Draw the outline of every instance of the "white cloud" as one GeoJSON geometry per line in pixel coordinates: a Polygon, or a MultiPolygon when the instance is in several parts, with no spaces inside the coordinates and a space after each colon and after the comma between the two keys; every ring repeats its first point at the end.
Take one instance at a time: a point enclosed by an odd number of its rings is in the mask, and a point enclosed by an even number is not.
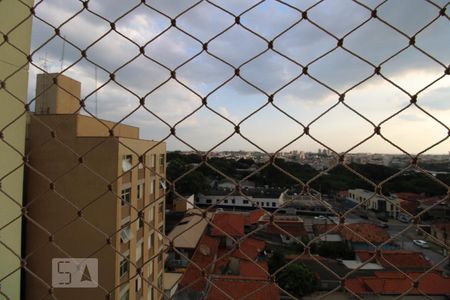
{"type": "MultiPolygon", "coordinates": [[[[233,69],[204,53],[187,64],[183,64],[203,49],[201,43],[177,29],[172,28],[146,46],[144,53],[164,66],[141,56],[121,69],[121,66],[140,52],[138,47],[113,31],[92,47],[88,46],[110,29],[109,23],[89,12],[84,11],[62,27],[61,34],[80,49],[88,48],[88,57],[111,73],[117,69],[116,80],[133,93],[111,83],[101,89],[97,95],[99,103],[99,116],[119,120],[139,105],[139,97],[146,96],[146,107],[172,126],[201,105],[201,99],[172,79],[157,90],[152,91],[170,77],[169,69],[176,69],[178,79],[203,97],[233,74],[233,69]]],[[[131,12],[117,21],[116,29],[138,44],[143,45],[163,31],[170,23],[169,19],[148,7],[141,5],[135,8],[139,1],[117,1],[91,0],[89,8],[113,22],[127,11],[131,12]]],[[[337,101],[337,95],[305,75],[275,94],[275,104],[306,125],[337,101]]],[[[395,87],[377,77],[347,93],[346,102],[376,123],[386,118],[408,103],[408,97],[395,87]]],[[[381,66],[381,73],[411,93],[415,93],[443,74],[444,68],[415,49],[411,48],[381,66]]],[[[408,40],[375,19],[371,21],[344,39],[344,46],[377,65],[407,44],[408,40]]],[[[303,64],[307,64],[336,45],[336,40],[307,21],[303,21],[275,40],[274,49],[303,64]]],[[[373,67],[341,50],[337,50],[309,66],[309,74],[341,92],[373,73],[373,67]]],[[[221,114],[237,123],[268,100],[266,96],[239,79],[235,78],[208,97],[208,103],[221,114]]],[[[271,51],[241,67],[241,76],[271,94],[301,72],[301,68],[271,51]]],[[[290,141],[298,135],[299,127],[275,110],[267,109],[244,122],[246,133],[270,151],[290,141]]],[[[208,51],[237,67],[245,61],[267,49],[268,44],[238,25],[208,43],[208,51]]],[[[351,2],[326,1],[307,12],[312,20],[340,37],[369,17],[369,11],[351,2]]],[[[231,124],[203,108],[177,126],[181,135],[202,149],[207,149],[234,131],[231,124]]],[[[394,138],[416,151],[440,136],[441,126],[419,111],[412,111],[388,123],[394,138]],[[415,130],[415,138],[406,137],[405,130],[415,130]]],[[[298,19],[301,13],[274,1],[267,2],[241,16],[242,23],[271,39],[298,19]]],[[[202,3],[177,19],[177,25],[204,42],[234,22],[232,17],[206,3],[202,3]]],[[[432,16],[437,16],[438,9],[424,2],[390,1],[377,10],[379,15],[409,33],[413,33],[432,16]]],[[[348,149],[357,138],[365,135],[365,129],[338,114],[325,115],[327,125],[316,133],[339,149],[348,149]],[[338,137],[351,131],[355,134],[347,140],[338,137]]],[[[448,101],[450,83],[444,78],[420,94],[417,102],[443,121],[450,120],[448,101]]],[[[441,43],[439,47],[432,46],[445,37],[449,27],[438,21],[417,36],[417,43],[448,66],[448,43],[441,43]]],[[[36,11],[38,16],[57,27],[81,8],[81,3],[53,1],[43,1],[36,11]]],[[[125,121],[141,128],[145,138],[161,138],[168,134],[169,128],[147,111],[141,108],[125,121]]],[[[83,60],[64,73],[82,82],[84,97],[95,89],[95,65],[83,60]]],[[[33,55],[36,63],[43,66],[43,57],[47,56],[48,72],[59,71],[63,42],[56,38],[33,55]]],[[[173,18],[196,2],[163,1],[146,1],[151,6],[173,18]]],[[[36,49],[54,34],[53,28],[35,20],[32,48],[36,49]]],[[[234,13],[240,13],[252,3],[238,1],[217,1],[217,5],[222,5],[234,13]]],[[[64,67],[80,59],[80,52],[66,42],[64,57],[64,67]]],[[[234,136],[224,147],[234,147],[238,149],[254,149],[248,143],[234,136]]],[[[389,152],[382,143],[369,144],[367,151],[389,152]]],[[[109,80],[109,74],[98,68],[98,84],[109,80]]],[[[34,90],[36,69],[30,68],[30,89],[34,90]]],[[[308,150],[317,150],[314,143],[299,143],[308,150]]],[[[448,152],[448,143],[432,150],[436,152],[448,152]]],[[[169,149],[181,145],[170,140],[169,149]]],[[[88,109],[93,110],[93,100],[89,100],[88,109]]],[[[304,9],[310,4],[303,2],[299,4],[304,9]]],[[[364,1],[370,6],[374,2],[364,1]]]]}

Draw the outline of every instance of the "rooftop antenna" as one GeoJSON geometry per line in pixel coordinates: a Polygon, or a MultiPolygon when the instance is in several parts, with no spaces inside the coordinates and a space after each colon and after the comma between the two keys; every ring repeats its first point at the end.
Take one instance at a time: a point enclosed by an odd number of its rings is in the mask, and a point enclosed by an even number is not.
{"type": "Polygon", "coordinates": [[[47,65],[48,60],[47,56],[48,54],[46,50],[45,53],[44,57],[40,57],[39,59],[42,65],[42,69],[47,73],[48,73],[48,63],[47,65]]]}
{"type": "Polygon", "coordinates": [[[98,84],[98,73],[97,66],[95,66],[95,90],[96,88],[95,95],[95,116],[98,117],[98,90],[97,92],[98,84]]]}
{"type": "MultiPolygon", "coordinates": [[[[39,112],[37,113],[44,114],[45,112],[45,107],[47,107],[47,91],[43,89],[45,85],[43,80],[42,82],[41,85],[42,92],[43,90],[43,95],[40,96],[43,97],[42,102],[42,104],[39,112]]],[[[39,59],[42,66],[42,68],[44,71],[44,73],[48,73],[48,63],[47,65],[48,60],[47,56],[48,54],[46,50],[45,53],[44,57],[40,57],[39,59]]],[[[35,108],[35,112],[36,110],[38,108],[35,108]]]]}
{"type": "Polygon", "coordinates": [[[64,71],[63,70],[64,59],[65,51],[65,42],[66,44],[65,36],[63,36],[62,41],[63,39],[62,50],[60,62],[61,63],[60,66],[60,72],[64,71]]]}

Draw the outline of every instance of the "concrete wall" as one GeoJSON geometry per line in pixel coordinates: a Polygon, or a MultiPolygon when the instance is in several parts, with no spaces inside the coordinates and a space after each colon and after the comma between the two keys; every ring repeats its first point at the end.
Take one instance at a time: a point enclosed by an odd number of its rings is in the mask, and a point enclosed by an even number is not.
{"type": "Polygon", "coordinates": [[[109,129],[113,128],[115,136],[125,137],[130,138],[139,139],[139,128],[127,125],[114,123],[114,122],[97,119],[87,116],[79,115],[78,119],[77,128],[77,136],[109,136],[109,129]]]}
{"type": "Polygon", "coordinates": [[[77,113],[80,108],[81,83],[66,76],[55,73],[53,74],[38,74],[36,84],[36,93],[35,112],[38,114],[70,114],[77,113]]]}
{"type": "MultiPolygon", "coordinates": [[[[2,141],[0,141],[0,178],[6,177],[1,181],[0,206],[0,228],[4,227],[0,232],[0,299],[7,297],[11,299],[20,299],[20,262],[19,258],[21,254],[21,211],[23,184],[23,167],[21,167],[25,141],[25,131],[26,115],[20,116],[24,111],[24,105],[27,101],[28,75],[28,69],[26,56],[7,43],[0,45],[0,81],[5,82],[5,88],[18,98],[9,95],[4,89],[0,87],[0,129],[14,122],[3,131],[4,140],[13,146],[18,152],[12,149],[2,141]]],[[[8,34],[9,42],[25,53],[29,53],[31,37],[31,18],[25,21],[19,26],[13,30],[11,30],[29,15],[29,9],[23,4],[18,1],[0,1],[0,32],[8,34]]],[[[34,1],[24,0],[25,4],[32,6],[34,1]]]]}
{"type": "Polygon", "coordinates": [[[51,258],[65,258],[69,257],[80,258],[90,257],[99,259],[99,283],[102,288],[76,289],[55,289],[54,294],[57,299],[102,299],[106,296],[103,289],[112,290],[115,286],[114,275],[117,271],[114,262],[116,253],[112,247],[106,244],[107,237],[116,235],[117,196],[108,190],[108,184],[115,181],[117,170],[117,140],[101,138],[77,138],[69,133],[74,133],[74,116],[60,115],[50,115],[31,117],[29,146],[30,152],[29,160],[31,167],[27,173],[27,195],[28,215],[33,221],[27,221],[27,242],[26,253],[28,257],[28,269],[37,276],[27,275],[26,299],[39,299],[46,293],[51,285],[51,258]],[[50,138],[48,127],[53,128],[57,138],[50,138]],[[79,155],[83,155],[83,164],[78,161],[79,155]],[[83,210],[81,219],[77,214],[79,210],[83,210]],[[55,187],[50,189],[50,183],[55,187]],[[48,240],[52,235],[53,241],[48,240]]]}

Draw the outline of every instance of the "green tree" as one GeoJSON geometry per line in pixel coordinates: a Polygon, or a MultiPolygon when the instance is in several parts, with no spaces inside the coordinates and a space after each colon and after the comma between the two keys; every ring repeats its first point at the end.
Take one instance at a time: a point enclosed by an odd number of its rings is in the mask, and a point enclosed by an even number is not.
{"type": "Polygon", "coordinates": [[[317,283],[317,279],[311,270],[307,269],[303,264],[295,263],[288,266],[279,273],[277,277],[277,282],[280,287],[291,294],[299,298],[304,296],[312,292],[316,289],[317,283]]]}
{"type": "Polygon", "coordinates": [[[275,250],[269,260],[268,263],[269,270],[270,274],[272,274],[276,272],[276,271],[287,263],[287,261],[283,252],[279,250],[275,250]]]}

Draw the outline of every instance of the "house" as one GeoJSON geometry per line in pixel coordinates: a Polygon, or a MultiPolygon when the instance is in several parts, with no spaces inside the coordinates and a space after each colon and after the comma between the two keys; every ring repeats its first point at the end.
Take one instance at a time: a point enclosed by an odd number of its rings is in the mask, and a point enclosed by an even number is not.
{"type": "Polygon", "coordinates": [[[281,242],[287,244],[295,243],[297,240],[300,241],[304,238],[308,236],[304,224],[303,219],[297,216],[273,215],[273,223],[270,224],[270,218],[268,215],[264,215],[259,219],[258,223],[258,227],[264,227],[263,231],[268,234],[269,234],[281,237],[281,242]]]}
{"type": "Polygon", "coordinates": [[[349,269],[340,261],[333,259],[326,258],[318,255],[303,255],[299,257],[298,255],[290,255],[286,257],[289,260],[294,260],[299,263],[303,264],[306,267],[313,272],[318,280],[319,285],[318,289],[322,291],[327,291],[332,290],[340,286],[341,282],[341,278],[347,275],[351,270],[349,269]]]}
{"type": "Polygon", "coordinates": [[[244,235],[244,229],[246,225],[251,223],[255,216],[262,212],[254,211],[255,215],[249,213],[217,212],[212,216],[209,228],[205,230],[178,286],[179,290],[173,294],[173,299],[229,299],[226,294],[236,299],[244,298],[257,300],[264,299],[270,294],[270,299],[280,299],[280,292],[277,286],[270,280],[267,261],[265,255],[266,241],[248,237],[240,240],[244,235]]]}
{"type": "Polygon", "coordinates": [[[347,192],[349,194],[347,199],[357,204],[360,204],[363,208],[385,213],[391,217],[395,219],[400,211],[399,207],[402,200],[400,198],[393,196],[386,197],[364,189],[351,189],[347,192]]]}
{"type": "Polygon", "coordinates": [[[184,197],[179,197],[174,199],[173,204],[173,210],[176,212],[185,212],[189,210],[194,208],[193,203],[194,205],[194,194],[192,194],[192,195],[184,197]]]}
{"type": "Polygon", "coordinates": [[[206,297],[207,300],[217,300],[240,299],[257,300],[276,299],[280,299],[280,290],[276,284],[267,280],[254,278],[244,279],[237,277],[227,276],[229,277],[224,277],[214,278],[210,289],[206,297]]]}
{"type": "Polygon", "coordinates": [[[384,244],[383,249],[397,249],[399,246],[391,242],[385,243],[390,239],[390,235],[385,230],[380,227],[370,223],[354,223],[350,224],[313,224],[313,231],[316,236],[322,236],[339,234],[343,240],[347,242],[354,250],[368,250],[373,249],[380,244],[384,244]]]}
{"type": "Polygon", "coordinates": [[[235,192],[231,194],[227,191],[217,190],[211,190],[207,195],[199,194],[196,200],[196,205],[201,206],[209,206],[214,205],[218,207],[237,207],[243,209],[253,209],[256,207],[261,207],[265,209],[269,209],[273,210],[278,208],[280,204],[279,198],[274,191],[266,192],[262,190],[255,190],[252,192],[246,192],[245,196],[239,193],[235,192]]]}
{"type": "Polygon", "coordinates": [[[450,203],[448,197],[442,196],[436,196],[434,197],[429,197],[424,199],[420,199],[419,210],[422,211],[426,211],[424,214],[423,219],[450,219],[450,203]]]}
{"type": "Polygon", "coordinates": [[[431,225],[431,235],[436,238],[443,243],[448,246],[450,245],[450,222],[448,221],[437,221],[431,225]]]}
{"type": "Polygon", "coordinates": [[[410,271],[414,270],[417,271],[421,270],[422,271],[427,270],[432,267],[431,263],[427,260],[421,252],[410,251],[402,250],[384,250],[377,253],[373,251],[361,250],[356,250],[355,253],[356,259],[361,263],[365,263],[369,261],[376,263],[383,267],[385,269],[399,269],[403,271],[410,271]]]}
{"type": "Polygon", "coordinates": [[[436,272],[425,273],[411,272],[404,274],[397,271],[380,271],[371,276],[362,276],[345,280],[345,288],[362,298],[385,299],[397,299],[400,295],[402,299],[448,299],[450,296],[450,278],[445,277],[436,272]],[[416,287],[413,280],[417,280],[416,287]]]}
{"type": "Polygon", "coordinates": [[[211,218],[211,214],[208,214],[204,217],[201,210],[197,209],[192,209],[187,212],[185,216],[169,233],[164,241],[166,247],[168,247],[170,242],[172,242],[173,246],[178,251],[172,251],[168,253],[167,266],[168,269],[181,272],[185,269],[197,246],[199,241],[207,227],[209,219],[211,218]]]}

